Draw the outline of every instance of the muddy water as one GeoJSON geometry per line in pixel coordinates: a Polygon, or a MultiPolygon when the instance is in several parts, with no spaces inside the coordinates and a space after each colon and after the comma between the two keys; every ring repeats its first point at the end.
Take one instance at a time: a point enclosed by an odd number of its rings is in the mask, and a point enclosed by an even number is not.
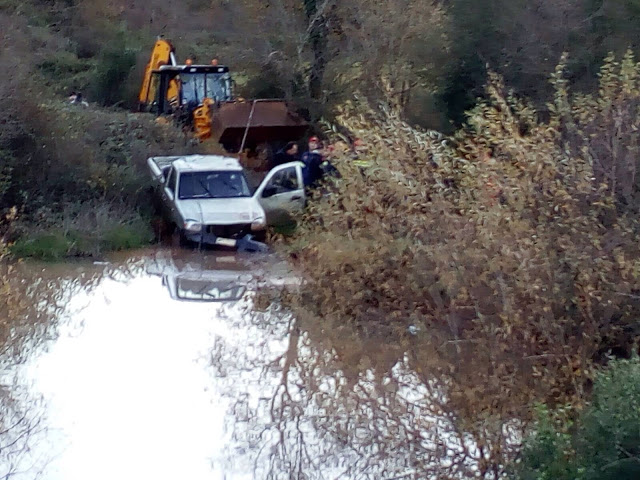
{"type": "Polygon", "coordinates": [[[35,426],[24,436],[23,448],[0,470],[0,478],[15,470],[13,478],[54,480],[217,479],[425,478],[426,472],[445,468],[449,474],[463,478],[474,475],[474,452],[465,436],[456,437],[456,429],[443,412],[436,387],[422,381],[408,366],[401,349],[391,352],[340,330],[294,318],[279,306],[274,290],[287,284],[295,289],[296,279],[285,264],[271,257],[244,257],[228,254],[159,250],[113,259],[107,264],[25,265],[20,273],[29,281],[46,278],[61,306],[50,311],[55,332],[32,344],[25,363],[13,371],[13,389],[20,394],[24,415],[35,426]],[[255,290],[267,287],[272,301],[256,301],[255,290]]]}

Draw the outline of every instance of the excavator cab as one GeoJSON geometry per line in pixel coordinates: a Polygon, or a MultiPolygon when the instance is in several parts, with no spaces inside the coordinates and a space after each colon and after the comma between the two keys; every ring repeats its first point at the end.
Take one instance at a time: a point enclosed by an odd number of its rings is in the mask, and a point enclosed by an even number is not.
{"type": "Polygon", "coordinates": [[[205,99],[210,99],[213,103],[231,101],[233,97],[232,82],[227,66],[191,66],[187,65],[181,66],[171,66],[165,65],[156,70],[151,72],[150,86],[147,90],[147,96],[140,101],[141,110],[161,114],[172,114],[182,108],[188,108],[192,111],[204,103],[205,99]]]}
{"type": "Polygon", "coordinates": [[[228,101],[232,101],[232,89],[231,78],[226,67],[190,67],[188,72],[181,73],[180,78],[182,89],[182,104],[201,104],[205,98],[210,98],[215,102],[228,101]]]}

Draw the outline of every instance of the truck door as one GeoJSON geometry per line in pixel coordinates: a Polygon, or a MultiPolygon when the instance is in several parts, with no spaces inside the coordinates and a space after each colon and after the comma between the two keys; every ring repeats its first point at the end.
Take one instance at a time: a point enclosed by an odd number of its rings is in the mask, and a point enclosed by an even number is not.
{"type": "Polygon", "coordinates": [[[267,222],[272,225],[280,225],[294,222],[293,216],[303,211],[305,204],[305,196],[301,165],[298,161],[281,165],[271,170],[258,188],[256,192],[257,199],[265,211],[267,218],[267,222]]]}

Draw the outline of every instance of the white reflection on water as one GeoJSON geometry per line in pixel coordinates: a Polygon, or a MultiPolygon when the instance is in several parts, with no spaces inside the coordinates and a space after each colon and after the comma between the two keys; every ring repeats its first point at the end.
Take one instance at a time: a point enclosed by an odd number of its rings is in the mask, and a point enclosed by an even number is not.
{"type": "Polygon", "coordinates": [[[211,349],[217,338],[236,346],[245,342],[244,331],[233,328],[232,321],[246,314],[248,299],[230,303],[181,302],[172,300],[160,278],[140,272],[127,279],[105,279],[90,293],[78,292],[70,302],[66,314],[72,319],[60,327],[60,337],[26,366],[24,376],[35,394],[42,394],[47,404],[48,434],[36,444],[34,455],[46,454],[52,458],[42,477],[46,480],[157,479],[233,479],[253,478],[250,465],[232,465],[222,462],[229,438],[224,429],[224,418],[230,401],[218,392],[208,369],[211,349]]]}

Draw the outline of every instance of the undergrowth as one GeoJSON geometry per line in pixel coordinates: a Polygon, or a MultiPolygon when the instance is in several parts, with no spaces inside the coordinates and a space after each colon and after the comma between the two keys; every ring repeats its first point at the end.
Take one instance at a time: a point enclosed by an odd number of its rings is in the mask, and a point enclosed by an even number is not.
{"type": "MultiPolygon", "coordinates": [[[[461,428],[486,450],[477,468],[496,478],[517,450],[518,429],[506,430],[503,426],[516,417],[523,427],[533,416],[533,405],[542,402],[550,405],[583,402],[596,365],[605,361],[609,353],[628,357],[640,332],[640,262],[637,255],[639,190],[637,181],[640,92],[640,66],[629,53],[619,62],[610,56],[600,74],[600,91],[593,96],[569,95],[563,60],[552,80],[555,96],[549,120],[543,121],[532,106],[509,93],[498,76],[490,77],[486,100],[469,114],[467,126],[450,138],[410,127],[391,108],[372,109],[364,102],[351,102],[338,113],[338,120],[351,137],[361,139],[360,146],[333,157],[343,174],[335,192],[312,203],[304,225],[284,247],[308,280],[302,292],[288,300],[299,318],[324,324],[323,335],[338,335],[346,326],[387,345],[406,345],[399,353],[407,358],[426,386],[437,381],[445,391],[448,412],[455,412],[461,428]],[[354,155],[371,164],[363,169],[352,162],[354,155]]],[[[326,133],[339,145],[343,137],[333,128],[326,133]]],[[[336,351],[336,355],[353,359],[353,351],[336,351]]],[[[448,477],[446,467],[433,475],[448,477]]]]}
{"type": "Polygon", "coordinates": [[[26,257],[50,260],[58,260],[70,256],[101,256],[106,252],[143,247],[153,241],[154,237],[149,216],[134,210],[124,204],[118,205],[111,203],[90,202],[85,204],[71,202],[54,208],[42,208],[26,219],[16,218],[11,223],[9,235],[17,238],[10,248],[10,252],[17,257],[26,257]]]}

